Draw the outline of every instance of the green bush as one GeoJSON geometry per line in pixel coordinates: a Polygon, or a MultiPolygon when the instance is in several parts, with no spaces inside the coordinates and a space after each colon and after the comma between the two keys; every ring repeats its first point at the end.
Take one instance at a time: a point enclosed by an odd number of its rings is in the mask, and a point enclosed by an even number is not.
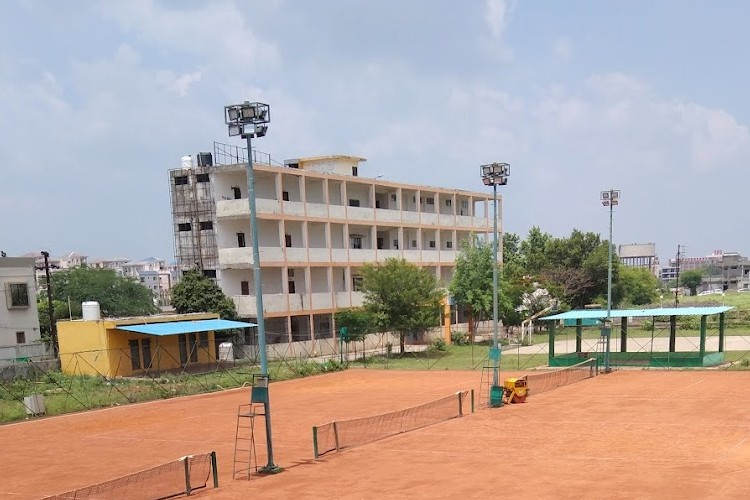
{"type": "Polygon", "coordinates": [[[429,348],[428,347],[428,351],[445,351],[449,348],[448,347],[445,341],[441,338],[435,338],[437,339],[433,340],[429,348]]]}
{"type": "Polygon", "coordinates": [[[461,332],[457,331],[451,333],[451,339],[452,343],[459,346],[468,345],[469,343],[469,335],[465,332],[461,332]]]}

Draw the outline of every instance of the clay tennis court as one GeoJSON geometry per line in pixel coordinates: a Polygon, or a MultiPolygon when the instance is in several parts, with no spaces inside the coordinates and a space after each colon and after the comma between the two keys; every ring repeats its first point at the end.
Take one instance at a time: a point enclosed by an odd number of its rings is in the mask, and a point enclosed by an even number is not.
{"type": "MultiPolygon", "coordinates": [[[[480,372],[418,372],[353,370],[271,385],[276,462],[287,470],[278,475],[235,481],[231,479],[237,405],[248,402],[248,389],[142,404],[2,426],[0,432],[4,460],[0,482],[0,498],[37,498],[110,479],[170,461],[183,455],[215,450],[218,454],[220,489],[200,492],[198,498],[474,498],[496,496],[515,498],[671,498],[746,497],[750,456],[750,373],[717,371],[620,371],[533,396],[524,404],[489,410],[326,456],[317,462],[312,460],[311,426],[337,419],[376,414],[427,402],[462,389],[478,389],[480,372]]],[[[261,432],[257,433],[261,463],[265,447],[261,432]]]]}

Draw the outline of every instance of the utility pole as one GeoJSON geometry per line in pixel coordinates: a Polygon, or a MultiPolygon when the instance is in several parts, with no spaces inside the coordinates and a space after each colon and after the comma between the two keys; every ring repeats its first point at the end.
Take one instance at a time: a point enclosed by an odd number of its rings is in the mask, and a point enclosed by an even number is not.
{"type": "Polygon", "coordinates": [[[681,245],[678,244],[676,263],[677,270],[676,273],[675,299],[675,307],[679,304],[678,294],[680,286],[679,283],[680,267],[681,245]]]}
{"type": "Polygon", "coordinates": [[[41,253],[44,258],[44,263],[46,279],[46,289],[48,304],[48,314],[50,326],[50,331],[53,348],[54,357],[57,358],[59,353],[59,348],[57,336],[56,325],[54,321],[54,311],[52,301],[52,295],[50,274],[49,265],[49,251],[42,251],[41,253]]]}

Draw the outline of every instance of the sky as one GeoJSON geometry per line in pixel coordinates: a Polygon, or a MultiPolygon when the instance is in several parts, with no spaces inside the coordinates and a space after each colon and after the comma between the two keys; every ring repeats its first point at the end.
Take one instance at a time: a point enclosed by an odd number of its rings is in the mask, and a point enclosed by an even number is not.
{"type": "Polygon", "coordinates": [[[227,135],[222,106],[248,100],[269,103],[272,121],[267,135],[253,144],[276,160],[330,154],[365,156],[360,175],[397,181],[482,191],[479,165],[496,161],[511,163],[510,182],[501,188],[505,230],[525,236],[532,225],[561,238],[576,228],[608,236],[609,213],[598,200],[602,190],[620,189],[622,202],[614,211],[614,243],[655,243],[663,265],[683,244],[686,256],[704,256],[716,249],[750,254],[750,233],[745,227],[750,153],[750,29],[750,3],[733,1],[633,0],[626,2],[526,0],[244,0],[102,1],[13,0],[0,2],[0,248],[12,256],[46,248],[55,256],[75,250],[91,257],[173,258],[168,169],[179,167],[182,155],[212,150],[214,141],[242,145],[227,135]]]}

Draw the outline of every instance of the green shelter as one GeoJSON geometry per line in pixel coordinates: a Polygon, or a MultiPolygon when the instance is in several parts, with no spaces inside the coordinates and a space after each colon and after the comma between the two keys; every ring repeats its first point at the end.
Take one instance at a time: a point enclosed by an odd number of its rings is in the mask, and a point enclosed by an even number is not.
{"type": "Polygon", "coordinates": [[[709,307],[656,308],[648,309],[613,309],[608,313],[606,309],[586,310],[575,310],[543,317],[539,319],[548,322],[549,354],[549,366],[568,366],[578,363],[583,359],[596,357],[602,364],[604,353],[602,340],[594,352],[583,352],[583,331],[585,326],[593,321],[604,321],[609,316],[612,322],[611,336],[616,336],[615,320],[620,319],[618,350],[610,349],[610,366],[690,367],[716,366],[724,362],[725,313],[734,308],[727,306],[709,307]],[[650,349],[643,350],[628,351],[628,330],[629,322],[637,318],[648,318],[651,322],[651,336],[650,349]],[[701,318],[697,343],[688,349],[677,350],[677,317],[692,317],[701,318]],[[572,325],[575,329],[575,352],[569,352],[559,355],[555,355],[555,341],[559,340],[557,327],[559,323],[563,325],[572,325]],[[718,348],[714,350],[707,350],[707,327],[709,318],[718,316],[718,348]],[[665,332],[668,327],[668,350],[654,351],[656,323],[662,324],[665,332]]]}

